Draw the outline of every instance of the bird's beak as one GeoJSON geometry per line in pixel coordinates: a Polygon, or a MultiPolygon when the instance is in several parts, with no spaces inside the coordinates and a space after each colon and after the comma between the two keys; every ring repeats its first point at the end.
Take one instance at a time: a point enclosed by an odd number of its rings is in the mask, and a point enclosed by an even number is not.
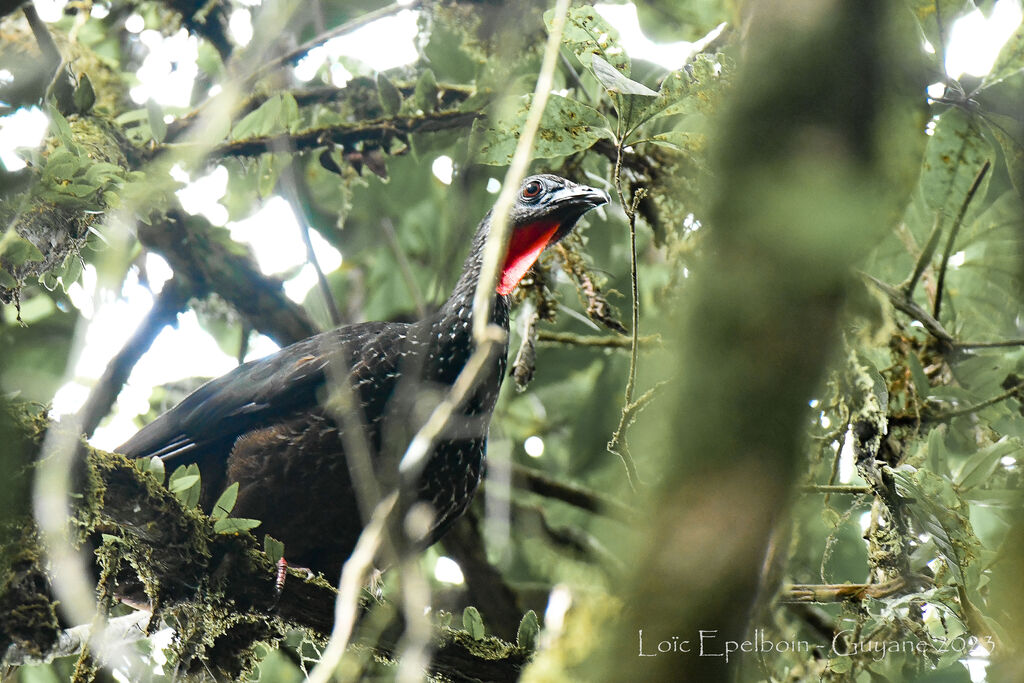
{"type": "Polygon", "coordinates": [[[576,206],[585,211],[609,202],[610,198],[609,194],[603,190],[575,183],[566,183],[565,186],[556,191],[551,201],[554,206],[576,206]]]}
{"type": "Polygon", "coordinates": [[[568,182],[563,187],[556,191],[550,202],[559,221],[559,228],[552,239],[552,243],[559,241],[572,230],[579,218],[591,209],[606,204],[611,200],[609,194],[603,190],[575,183],[568,182]]]}

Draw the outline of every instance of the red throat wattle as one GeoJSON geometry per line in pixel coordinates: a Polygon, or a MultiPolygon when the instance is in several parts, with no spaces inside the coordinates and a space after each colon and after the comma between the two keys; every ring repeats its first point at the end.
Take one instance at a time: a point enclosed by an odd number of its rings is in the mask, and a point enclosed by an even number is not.
{"type": "Polygon", "coordinates": [[[535,262],[556,232],[559,226],[558,222],[546,222],[542,221],[521,227],[514,231],[510,241],[497,290],[498,294],[509,295],[515,287],[535,262]]]}

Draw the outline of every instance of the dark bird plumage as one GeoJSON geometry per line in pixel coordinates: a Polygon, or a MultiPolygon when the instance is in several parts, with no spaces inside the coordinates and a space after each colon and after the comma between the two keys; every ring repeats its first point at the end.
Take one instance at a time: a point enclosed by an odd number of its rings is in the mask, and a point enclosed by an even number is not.
{"type": "MultiPolygon", "coordinates": [[[[202,475],[202,504],[207,511],[224,487],[238,481],[240,490],[232,516],[261,519],[261,530],[285,543],[285,555],[291,563],[335,575],[352,550],[363,526],[345,447],[353,441],[340,431],[360,423],[376,479],[386,486],[396,481],[397,461],[426,408],[454,383],[472,353],[472,301],[481,270],[483,247],[491,225],[489,211],[479,225],[461,276],[448,300],[437,313],[415,323],[368,322],[330,330],[287,347],[263,359],[247,363],[202,386],[115,450],[133,458],[159,456],[169,469],[196,462],[202,475]],[[358,408],[348,419],[334,420],[338,413],[325,409],[329,385],[343,384],[346,377],[358,408]]],[[[415,499],[430,504],[435,517],[423,545],[435,542],[467,507],[480,481],[488,426],[506,365],[507,343],[479,376],[453,430],[444,434],[426,460],[415,490],[415,499]]],[[[492,321],[508,331],[510,293],[546,246],[564,237],[585,212],[608,201],[607,193],[548,174],[526,178],[510,214],[512,232],[493,306],[492,321]]]]}

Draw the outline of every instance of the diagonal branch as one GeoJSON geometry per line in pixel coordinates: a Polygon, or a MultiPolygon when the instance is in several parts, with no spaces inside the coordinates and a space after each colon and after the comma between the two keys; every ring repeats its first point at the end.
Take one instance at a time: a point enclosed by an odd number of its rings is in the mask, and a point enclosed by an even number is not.
{"type": "Polygon", "coordinates": [[[178,278],[167,281],[146,317],[116,356],[111,360],[79,413],[82,433],[90,437],[101,420],[106,416],[139,359],[144,355],[164,327],[175,322],[178,314],[185,308],[190,294],[178,278]]]}
{"type": "Polygon", "coordinates": [[[593,513],[606,514],[615,519],[626,522],[637,519],[637,514],[635,509],[603,494],[577,485],[555,480],[532,468],[512,464],[512,485],[545,497],[555,499],[593,513]]]}
{"type": "Polygon", "coordinates": [[[919,321],[931,335],[943,345],[948,347],[955,346],[955,341],[952,335],[927,311],[911,299],[907,298],[901,289],[888,284],[864,272],[864,277],[881,292],[885,294],[896,309],[919,321]]]}
{"type": "Polygon", "coordinates": [[[222,228],[217,228],[201,217],[188,215],[178,209],[167,212],[165,221],[150,225],[140,224],[138,238],[144,246],[161,254],[168,262],[178,276],[186,278],[196,294],[215,291],[230,303],[259,331],[283,346],[313,335],[317,330],[302,308],[290,300],[284,293],[280,281],[263,275],[249,256],[240,252],[222,228]]]}
{"type": "Polygon", "coordinates": [[[254,72],[242,80],[245,85],[250,84],[262,76],[286,64],[292,64],[296,63],[308,54],[313,49],[334,38],[350,33],[376,20],[407,10],[414,10],[420,5],[420,0],[407,3],[394,3],[378,9],[360,14],[356,17],[315,37],[292,50],[262,65],[254,72]]]}

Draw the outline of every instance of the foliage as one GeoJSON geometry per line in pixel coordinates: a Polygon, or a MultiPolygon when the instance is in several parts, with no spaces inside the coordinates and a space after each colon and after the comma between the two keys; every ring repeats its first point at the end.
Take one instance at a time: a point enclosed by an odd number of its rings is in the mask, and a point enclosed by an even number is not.
{"type": "MultiPolygon", "coordinates": [[[[525,658],[536,656],[524,677],[549,680],[612,675],[586,668],[619,617],[633,619],[644,589],[624,580],[659,547],[645,535],[688,506],[651,508],[660,482],[736,454],[681,452],[671,429],[687,421],[672,406],[715,402],[728,386],[753,397],[773,364],[806,358],[811,393],[791,395],[778,385],[778,406],[731,405],[735,420],[788,436],[798,463],[784,484],[792,506],[760,512],[774,530],[750,541],[776,551],[737,616],[761,641],[810,643],[810,647],[735,656],[727,671],[744,680],[969,680],[962,661],[970,655],[990,664],[991,680],[1013,680],[1023,636],[1021,463],[1024,449],[1024,282],[1024,27],[1010,39],[989,75],[974,84],[943,77],[945,93],[927,100],[925,73],[942,73],[951,22],[976,6],[960,0],[906,2],[909,14],[885,14],[876,39],[902,51],[864,72],[829,76],[864,85],[866,103],[838,97],[839,87],[807,93],[814,105],[801,109],[755,79],[736,87],[760,46],[745,37],[769,20],[738,1],[637,3],[641,25],[660,40],[697,40],[726,20],[726,33],[674,71],[630,58],[616,30],[589,4],[569,8],[555,80],[533,151],[534,167],[602,186],[619,204],[589,216],[574,236],[547,254],[517,292],[512,341],[517,392],[503,391],[490,434],[491,475],[473,510],[483,519],[476,556],[452,537],[418,560],[431,589],[435,649],[472,648],[514,681],[525,658]],[[741,283],[716,282],[712,264],[731,264],[739,274],[775,273],[826,312],[738,308],[727,339],[706,338],[713,325],[698,318],[680,335],[678,322],[688,297],[715,291],[727,302],[741,283]],[[737,244],[717,229],[752,204],[769,240],[737,244]],[[747,334],[773,315],[782,325],[810,320],[798,347],[747,334]],[[741,363],[678,368],[684,350],[727,347],[741,363]],[[431,578],[439,553],[457,558],[466,582],[454,585],[431,578]],[[828,125],[860,117],[871,106],[863,139],[832,137],[828,125]],[[876,160],[874,177],[860,184],[842,160],[859,154],[876,160]],[[778,218],[820,196],[836,200],[798,224],[778,218]],[[675,400],[688,375],[709,378],[698,396],[675,400]],[[814,275],[790,267],[799,258],[843,270],[814,275]],[[749,175],[771,154],[784,160],[774,177],[749,175]],[[715,203],[739,186],[752,189],[745,206],[715,203]],[[543,439],[543,457],[529,458],[523,444],[532,436],[543,439]],[[759,121],[733,140],[722,137],[738,121],[759,121]],[[794,151],[814,143],[816,168],[794,151]],[[831,195],[837,178],[850,183],[849,194],[831,195]],[[772,421],[799,412],[800,425],[772,421]]],[[[525,124],[539,65],[539,47],[555,19],[542,3],[421,3],[416,62],[380,73],[357,59],[329,58],[307,84],[290,67],[313,48],[281,57],[268,50],[316,39],[313,27],[397,10],[377,2],[325,6],[326,16],[295,2],[275,20],[267,7],[249,47],[233,46],[213,20],[235,3],[215,2],[191,11],[184,3],[114,2],[108,14],[75,10],[49,27],[65,62],[42,74],[46,52],[16,13],[3,17],[0,32],[34,59],[10,60],[13,83],[39,95],[35,100],[1,96],[11,107],[42,103],[52,126],[44,147],[22,153],[31,164],[21,175],[0,171],[0,300],[19,307],[0,316],[0,391],[46,402],[75,370],[67,362],[85,314],[66,292],[87,267],[108,300],[139,273],[144,251],[164,256],[185,294],[161,313],[172,318],[191,297],[211,335],[240,358],[259,332],[283,343],[338,322],[412,319],[447,297],[477,221],[490,207],[525,124]],[[344,261],[297,305],[283,295],[279,281],[295,273],[263,273],[230,231],[181,209],[176,166],[197,178],[223,166],[229,178],[221,203],[232,221],[248,218],[275,196],[342,253],[344,261]],[[132,11],[165,37],[183,27],[199,38],[197,86],[186,108],[132,103],[127,94],[146,52],[123,22],[132,11]],[[75,84],[70,101],[46,91],[54,73],[67,67],[75,84]],[[454,164],[450,185],[429,172],[442,155],[454,164]],[[343,89],[330,84],[342,66],[354,76],[343,89]]],[[[245,623],[245,657],[268,678],[297,677],[324,634],[309,627],[282,641],[292,658],[248,646],[281,639],[231,611],[220,602],[192,596],[165,613],[178,635],[169,665],[196,670],[218,637],[245,623]]],[[[344,676],[395,676],[395,648],[383,647],[406,589],[386,576],[359,627],[360,643],[343,662],[344,676]]],[[[201,481],[197,465],[168,471],[155,459],[135,463],[197,520],[201,481]]],[[[260,521],[231,517],[238,485],[225,489],[204,521],[225,545],[251,542],[260,521]]],[[[711,562],[729,529],[721,508],[687,554],[711,562]]],[[[791,47],[808,49],[793,63],[770,64],[797,81],[830,44],[803,45],[794,34],[791,47]]],[[[694,494],[769,485],[748,473],[697,485],[694,494]]],[[[161,317],[147,340],[117,340],[129,370],[163,325],[161,317]]],[[[19,682],[68,675],[66,662],[18,671],[19,682]]],[[[288,547],[266,535],[261,546],[270,564],[288,556],[288,547]]],[[[111,410],[121,384],[105,378],[103,415],[111,410]]],[[[660,633],[652,610],[649,645],[693,634],[660,633]]],[[[641,675],[652,661],[637,656],[633,633],[628,666],[641,675]]],[[[101,555],[132,534],[114,528],[101,555]]],[[[661,595],[666,609],[687,603],[681,596],[661,595]]],[[[708,304],[705,319],[733,320],[708,304]]],[[[147,552],[132,540],[133,560],[147,552]]]]}

